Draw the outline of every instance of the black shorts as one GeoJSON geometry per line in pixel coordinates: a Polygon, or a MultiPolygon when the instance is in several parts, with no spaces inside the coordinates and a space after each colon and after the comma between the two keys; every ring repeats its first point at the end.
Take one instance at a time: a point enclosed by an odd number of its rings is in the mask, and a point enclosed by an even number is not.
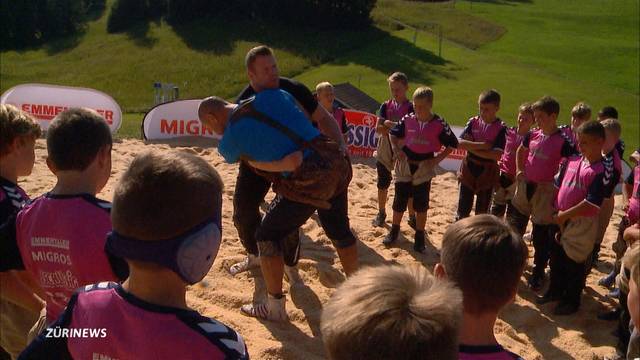
{"type": "Polygon", "coordinates": [[[377,161],[376,162],[376,166],[378,178],[377,179],[377,185],[378,189],[383,190],[387,190],[390,186],[392,179],[392,173],[381,162],[377,161]]]}
{"type": "Polygon", "coordinates": [[[282,254],[282,242],[285,237],[305,223],[317,209],[321,226],[336,248],[345,248],[356,244],[356,239],[351,231],[348,216],[348,204],[347,191],[346,191],[330,200],[331,209],[318,209],[310,205],[293,201],[278,195],[271,203],[256,233],[256,238],[260,256],[277,256],[282,254]]]}
{"type": "Polygon", "coordinates": [[[413,207],[416,212],[425,212],[429,209],[430,194],[431,180],[414,186],[411,182],[396,182],[395,187],[395,194],[392,208],[396,212],[404,212],[407,208],[409,198],[413,197],[413,207]]]}

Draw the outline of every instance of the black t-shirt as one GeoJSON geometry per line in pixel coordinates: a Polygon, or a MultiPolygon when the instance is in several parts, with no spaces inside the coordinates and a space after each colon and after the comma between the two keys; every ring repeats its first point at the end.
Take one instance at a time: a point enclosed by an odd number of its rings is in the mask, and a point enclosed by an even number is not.
{"type": "MultiPolygon", "coordinates": [[[[314,113],[319,105],[316,99],[308,88],[303,84],[297,81],[288,78],[280,77],[279,88],[288,92],[295,98],[310,115],[314,113]]],[[[236,100],[236,103],[249,98],[257,92],[249,85],[247,85],[238,96],[236,100]]]]}

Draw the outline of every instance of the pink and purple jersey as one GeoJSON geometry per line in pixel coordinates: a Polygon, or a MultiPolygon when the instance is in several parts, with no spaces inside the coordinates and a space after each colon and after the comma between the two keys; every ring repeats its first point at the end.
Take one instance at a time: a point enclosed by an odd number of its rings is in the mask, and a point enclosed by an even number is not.
{"type": "Polygon", "coordinates": [[[333,109],[332,114],[337,123],[340,130],[342,134],[344,134],[348,133],[348,130],[346,122],[346,118],[343,110],[336,106],[333,109]]]}
{"type": "Polygon", "coordinates": [[[525,162],[525,177],[528,182],[541,183],[552,182],[558,170],[561,159],[566,158],[577,154],[576,148],[572,141],[568,138],[559,130],[550,135],[546,135],[539,129],[535,129],[526,134],[523,139],[522,146],[529,151],[525,162]]]}
{"type": "Polygon", "coordinates": [[[523,360],[521,357],[504,349],[501,345],[478,345],[474,346],[468,345],[459,345],[459,360],[523,360]]]}
{"type": "Polygon", "coordinates": [[[243,338],[232,329],[217,321],[203,316],[196,311],[157,305],[145,301],[124,290],[119,284],[105,282],[93,285],[88,285],[74,294],[64,312],[53,325],[29,345],[23,354],[28,358],[40,358],[41,354],[48,358],[98,359],[231,359],[248,360],[249,356],[243,338]],[[61,338],[46,338],[46,332],[55,327],[64,334],[64,330],[69,336],[61,338]],[[76,336],[76,332],[84,335],[83,330],[89,336],[76,336]]]}
{"type": "Polygon", "coordinates": [[[633,188],[631,196],[629,200],[629,205],[626,214],[631,224],[637,223],[640,219],[640,165],[636,165],[633,170],[628,177],[626,182],[629,184],[633,184],[633,188]]]}
{"type": "Polygon", "coordinates": [[[11,216],[17,213],[29,199],[23,189],[16,184],[0,176],[0,224],[5,223],[9,218],[11,216]]]}
{"type": "Polygon", "coordinates": [[[81,286],[99,281],[114,281],[119,279],[113,271],[124,277],[120,269],[113,268],[113,260],[109,259],[104,250],[107,232],[111,231],[110,210],[111,204],[87,194],[77,195],[61,195],[45,194],[28,204],[19,212],[15,224],[15,239],[24,268],[36,278],[46,295],[47,321],[54,321],[65,307],[75,289],[81,286]]]}
{"type": "Polygon", "coordinates": [[[607,187],[605,191],[605,198],[610,198],[614,194],[616,186],[620,183],[621,176],[622,172],[622,161],[618,149],[614,147],[609,153],[604,156],[603,162],[607,167],[611,168],[611,177],[607,187]]]}
{"type": "Polygon", "coordinates": [[[498,118],[494,121],[490,123],[485,122],[480,116],[474,116],[468,120],[468,121],[459,138],[477,142],[489,143],[492,144],[492,149],[503,151],[505,146],[505,136],[507,128],[503,121],[498,118]]]}
{"type": "Polygon", "coordinates": [[[577,205],[584,200],[594,206],[580,216],[594,217],[598,215],[599,208],[602,204],[607,186],[611,176],[611,168],[606,166],[602,161],[591,163],[585,158],[580,156],[573,156],[563,162],[555,182],[556,187],[559,188],[556,200],[556,208],[561,211],[565,211],[577,205]]]}
{"type": "Polygon", "coordinates": [[[439,152],[443,146],[457,148],[458,142],[454,134],[447,123],[435,113],[430,121],[426,122],[418,121],[416,114],[408,114],[389,132],[393,136],[404,139],[404,146],[403,150],[411,160],[424,160],[420,157],[427,155],[431,157],[435,152],[439,152]]]}
{"type": "Polygon", "coordinates": [[[505,144],[504,151],[499,162],[501,172],[508,174],[515,177],[516,173],[516,153],[518,148],[522,143],[524,136],[518,134],[517,127],[511,127],[507,128],[505,136],[506,139],[505,144]]]}
{"type": "Polygon", "coordinates": [[[577,133],[572,129],[570,125],[562,125],[560,126],[559,127],[560,131],[573,143],[578,151],[579,151],[579,144],[577,136],[577,133]]]}
{"type": "Polygon", "coordinates": [[[396,122],[400,121],[404,116],[410,113],[413,113],[413,107],[412,103],[408,100],[402,103],[398,103],[395,99],[390,99],[381,105],[381,107],[379,110],[379,116],[384,119],[389,120],[396,122]]]}

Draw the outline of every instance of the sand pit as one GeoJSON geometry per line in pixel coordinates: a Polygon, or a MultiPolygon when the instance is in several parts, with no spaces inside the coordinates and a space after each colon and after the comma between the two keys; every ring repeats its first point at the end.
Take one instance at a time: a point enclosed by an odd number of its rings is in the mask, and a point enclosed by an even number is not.
{"type": "MultiPolygon", "coordinates": [[[[345,277],[333,248],[314,215],[303,227],[302,257],[299,264],[300,273],[305,285],[290,288],[285,282],[285,289],[288,293],[287,310],[292,322],[285,324],[263,322],[241,315],[238,307],[252,300],[254,293],[264,294],[264,285],[259,271],[241,274],[234,278],[226,270],[230,264],[243,258],[244,251],[232,222],[232,199],[238,166],[225,164],[215,148],[193,147],[177,147],[183,151],[189,151],[200,155],[216,168],[225,183],[223,214],[223,244],[213,267],[203,282],[192,287],[187,295],[189,305],[206,315],[229,324],[243,336],[253,359],[325,359],[319,328],[321,308],[345,277]]],[[[614,255],[610,248],[617,232],[616,226],[621,218],[621,197],[616,197],[617,206],[606,235],[601,258],[606,262],[590,274],[580,311],[573,316],[561,317],[552,315],[553,304],[539,306],[534,303],[535,294],[526,288],[524,278],[521,282],[517,300],[506,308],[496,326],[499,341],[507,348],[528,359],[598,359],[613,353],[617,339],[612,334],[616,323],[598,320],[595,315],[614,303],[605,295],[609,290],[597,285],[597,280],[611,269],[614,255]]],[[[349,194],[351,226],[360,241],[359,255],[362,266],[371,266],[386,263],[409,264],[419,262],[431,269],[438,259],[433,250],[440,247],[443,232],[453,219],[457,201],[457,185],[454,174],[446,173],[437,177],[432,184],[431,207],[427,224],[432,245],[423,256],[412,251],[413,232],[403,220],[401,239],[396,247],[387,249],[381,243],[388,230],[370,226],[377,212],[376,199],[376,170],[365,161],[354,161],[354,175],[349,194]]],[[[169,145],[145,144],[139,140],[124,140],[114,144],[112,177],[98,197],[111,201],[115,184],[136,154],[148,148],[171,150],[169,145]]],[[[46,167],[46,146],[44,140],[38,140],[36,147],[36,164],[32,175],[19,183],[32,198],[51,189],[56,179],[46,167]]]]}

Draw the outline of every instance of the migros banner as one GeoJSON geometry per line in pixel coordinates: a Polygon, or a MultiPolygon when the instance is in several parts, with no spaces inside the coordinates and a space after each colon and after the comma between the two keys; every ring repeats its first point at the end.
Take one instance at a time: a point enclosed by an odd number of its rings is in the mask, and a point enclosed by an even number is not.
{"type": "Polygon", "coordinates": [[[154,107],[145,114],[142,125],[143,134],[145,140],[164,140],[185,137],[203,137],[215,139],[219,138],[209,129],[203,126],[198,118],[198,109],[201,99],[189,99],[176,101],[160,104],[154,107]]]}
{"type": "Polygon", "coordinates": [[[46,130],[53,119],[61,112],[72,107],[81,107],[93,109],[105,118],[113,134],[120,128],[122,120],[122,112],[116,101],[110,96],[100,91],[88,88],[73,87],[33,83],[35,84],[20,84],[5,91],[0,98],[0,104],[11,104],[28,113],[38,120],[42,129],[46,130]]]}

